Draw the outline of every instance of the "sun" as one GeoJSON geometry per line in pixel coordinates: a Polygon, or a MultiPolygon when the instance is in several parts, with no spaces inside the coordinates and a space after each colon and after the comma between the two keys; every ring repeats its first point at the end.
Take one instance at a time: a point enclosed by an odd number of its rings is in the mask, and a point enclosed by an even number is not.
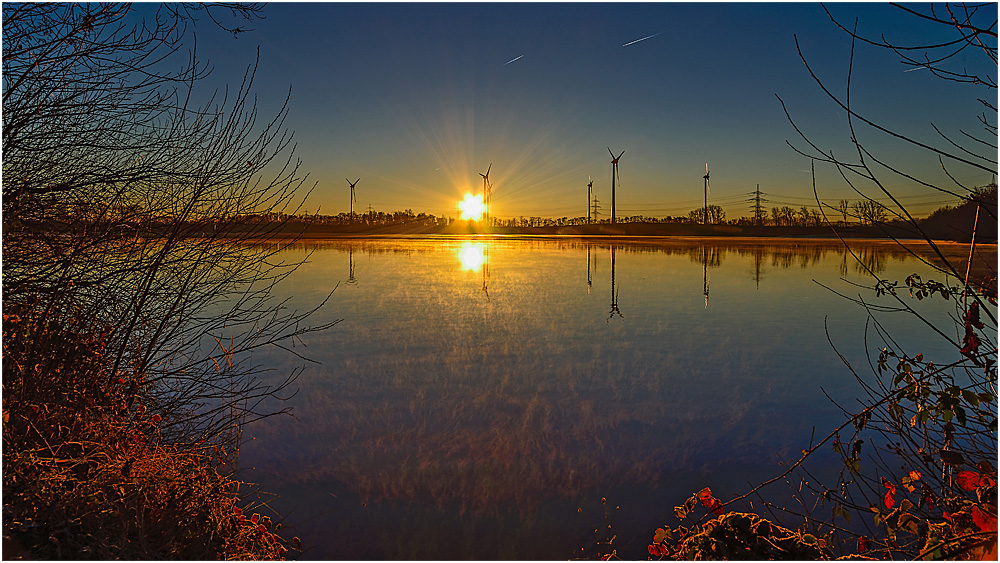
{"type": "Polygon", "coordinates": [[[460,201],[458,205],[460,212],[460,219],[465,220],[478,221],[482,219],[485,211],[485,207],[481,199],[471,194],[466,194],[464,200],[460,201]]]}

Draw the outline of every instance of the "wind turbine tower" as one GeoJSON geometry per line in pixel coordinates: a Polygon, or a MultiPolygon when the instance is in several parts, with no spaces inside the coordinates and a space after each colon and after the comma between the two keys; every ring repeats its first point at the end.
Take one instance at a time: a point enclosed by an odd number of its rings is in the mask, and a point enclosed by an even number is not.
{"type": "Polygon", "coordinates": [[[590,208],[592,196],[592,192],[593,182],[588,174],[588,185],[587,208],[587,223],[590,224],[591,222],[591,208],[590,208]]]}
{"type": "Polygon", "coordinates": [[[492,186],[489,182],[488,177],[492,166],[491,162],[485,174],[480,173],[484,180],[484,193],[483,191],[484,214],[485,224],[489,227],[489,197],[491,193],[492,186]]]}
{"type": "Polygon", "coordinates": [[[354,204],[356,200],[355,189],[356,184],[360,181],[360,177],[353,183],[348,179],[346,179],[350,186],[350,213],[351,221],[354,222],[354,204]]]}
{"type": "Polygon", "coordinates": [[[706,172],[704,176],[704,197],[703,220],[703,224],[707,226],[707,221],[708,217],[707,212],[707,195],[710,189],[709,178],[709,167],[706,161],[706,172]]]}
{"type": "Polygon", "coordinates": [[[611,212],[611,222],[613,225],[616,221],[615,200],[616,179],[618,176],[618,162],[625,151],[624,150],[616,157],[608,146],[609,153],[612,155],[612,189],[611,212]]]}

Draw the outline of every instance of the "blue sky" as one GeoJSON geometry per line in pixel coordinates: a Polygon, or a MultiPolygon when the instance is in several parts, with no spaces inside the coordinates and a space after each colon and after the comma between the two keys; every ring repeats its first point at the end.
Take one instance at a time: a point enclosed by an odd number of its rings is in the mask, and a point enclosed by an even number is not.
{"type": "MultiPolygon", "coordinates": [[[[493,216],[584,216],[588,175],[604,213],[610,212],[611,165],[607,147],[623,154],[616,197],[618,215],[682,215],[701,205],[705,162],[711,169],[711,202],[722,205],[730,218],[749,214],[748,194],[759,184],[770,205],[810,205],[813,201],[808,159],[796,154],[785,141],[805,147],[781,110],[780,95],[799,127],[822,148],[847,157],[853,152],[846,116],[816,85],[796,52],[795,35],[810,65],[838,96],[845,92],[851,42],[816,3],[606,3],[366,4],[278,2],[266,6],[263,19],[238,38],[198,23],[198,53],[216,68],[201,89],[236,82],[261,48],[255,89],[263,116],[274,113],[291,87],[288,127],[296,133],[297,153],[316,188],[305,207],[332,215],[349,210],[347,177],[359,178],[357,207],[455,215],[455,204],[465,193],[482,191],[481,173],[492,163],[493,216]]],[[[894,53],[867,46],[856,47],[851,102],[863,114],[927,141],[937,138],[930,123],[955,136],[961,130],[979,134],[980,96],[996,99],[995,91],[943,82],[923,70],[908,72],[894,53]]],[[[909,43],[934,36],[927,25],[885,4],[834,3],[828,6],[835,16],[865,32],[909,43]]],[[[922,178],[948,185],[936,159],[867,129],[859,129],[858,137],[878,155],[922,178]]],[[[890,173],[883,180],[918,212],[926,212],[952,200],[890,173]]],[[[859,198],[829,165],[817,166],[817,185],[823,199],[859,198]]],[[[951,163],[948,168],[959,181],[978,186],[991,181],[990,173],[951,163]]],[[[955,63],[977,68],[983,56],[970,52],[955,63]]],[[[986,70],[996,80],[996,66],[986,70]]]]}

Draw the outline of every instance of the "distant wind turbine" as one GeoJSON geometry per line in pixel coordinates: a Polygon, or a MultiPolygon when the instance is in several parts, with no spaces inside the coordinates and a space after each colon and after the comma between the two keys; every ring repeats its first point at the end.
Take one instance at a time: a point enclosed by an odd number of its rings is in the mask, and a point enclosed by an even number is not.
{"type": "Polygon", "coordinates": [[[624,150],[616,157],[608,146],[609,153],[613,156],[611,162],[613,166],[612,175],[612,189],[611,212],[611,222],[613,225],[616,221],[615,204],[615,197],[616,177],[618,177],[618,161],[624,153],[624,150]]]}
{"type": "Polygon", "coordinates": [[[485,174],[480,173],[484,180],[484,191],[483,195],[484,207],[484,214],[485,224],[489,227],[489,196],[491,195],[492,187],[488,179],[489,173],[493,164],[491,162],[485,174]]]}
{"type": "Polygon", "coordinates": [[[353,208],[356,200],[355,189],[356,184],[360,181],[359,177],[355,182],[352,182],[348,179],[346,179],[350,186],[350,212],[352,223],[354,218],[354,212],[353,208]]]}
{"type": "Polygon", "coordinates": [[[705,185],[705,195],[703,215],[703,224],[707,225],[707,220],[708,216],[707,211],[707,196],[710,190],[709,177],[709,167],[706,161],[706,174],[704,175],[705,185]]]}
{"type": "Polygon", "coordinates": [[[588,183],[587,188],[588,186],[587,207],[587,223],[590,224],[591,220],[590,203],[591,203],[593,183],[591,179],[590,175],[588,175],[588,183]]]}
{"type": "Polygon", "coordinates": [[[652,38],[657,36],[663,33],[664,32],[660,32],[655,34],[635,40],[627,43],[623,44],[623,48],[633,44],[652,38]]]}

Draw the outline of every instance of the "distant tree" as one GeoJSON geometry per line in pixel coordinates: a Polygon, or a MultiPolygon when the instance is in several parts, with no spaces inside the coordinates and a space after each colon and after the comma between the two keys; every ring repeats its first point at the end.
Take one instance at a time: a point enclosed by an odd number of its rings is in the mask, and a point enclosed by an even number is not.
{"type": "Polygon", "coordinates": [[[843,217],[843,221],[846,223],[848,219],[848,214],[851,208],[850,200],[845,199],[841,199],[838,204],[837,208],[841,213],[843,217]]]}
{"type": "Polygon", "coordinates": [[[886,207],[878,202],[868,199],[864,200],[856,201],[852,207],[854,214],[864,225],[873,225],[885,222],[888,215],[886,207]]]}
{"type": "MultiPolygon", "coordinates": [[[[721,206],[713,204],[707,205],[707,222],[711,224],[722,224],[725,220],[725,211],[721,206]]],[[[702,223],[706,208],[703,207],[692,210],[688,213],[688,219],[693,222],[702,223]]]]}

